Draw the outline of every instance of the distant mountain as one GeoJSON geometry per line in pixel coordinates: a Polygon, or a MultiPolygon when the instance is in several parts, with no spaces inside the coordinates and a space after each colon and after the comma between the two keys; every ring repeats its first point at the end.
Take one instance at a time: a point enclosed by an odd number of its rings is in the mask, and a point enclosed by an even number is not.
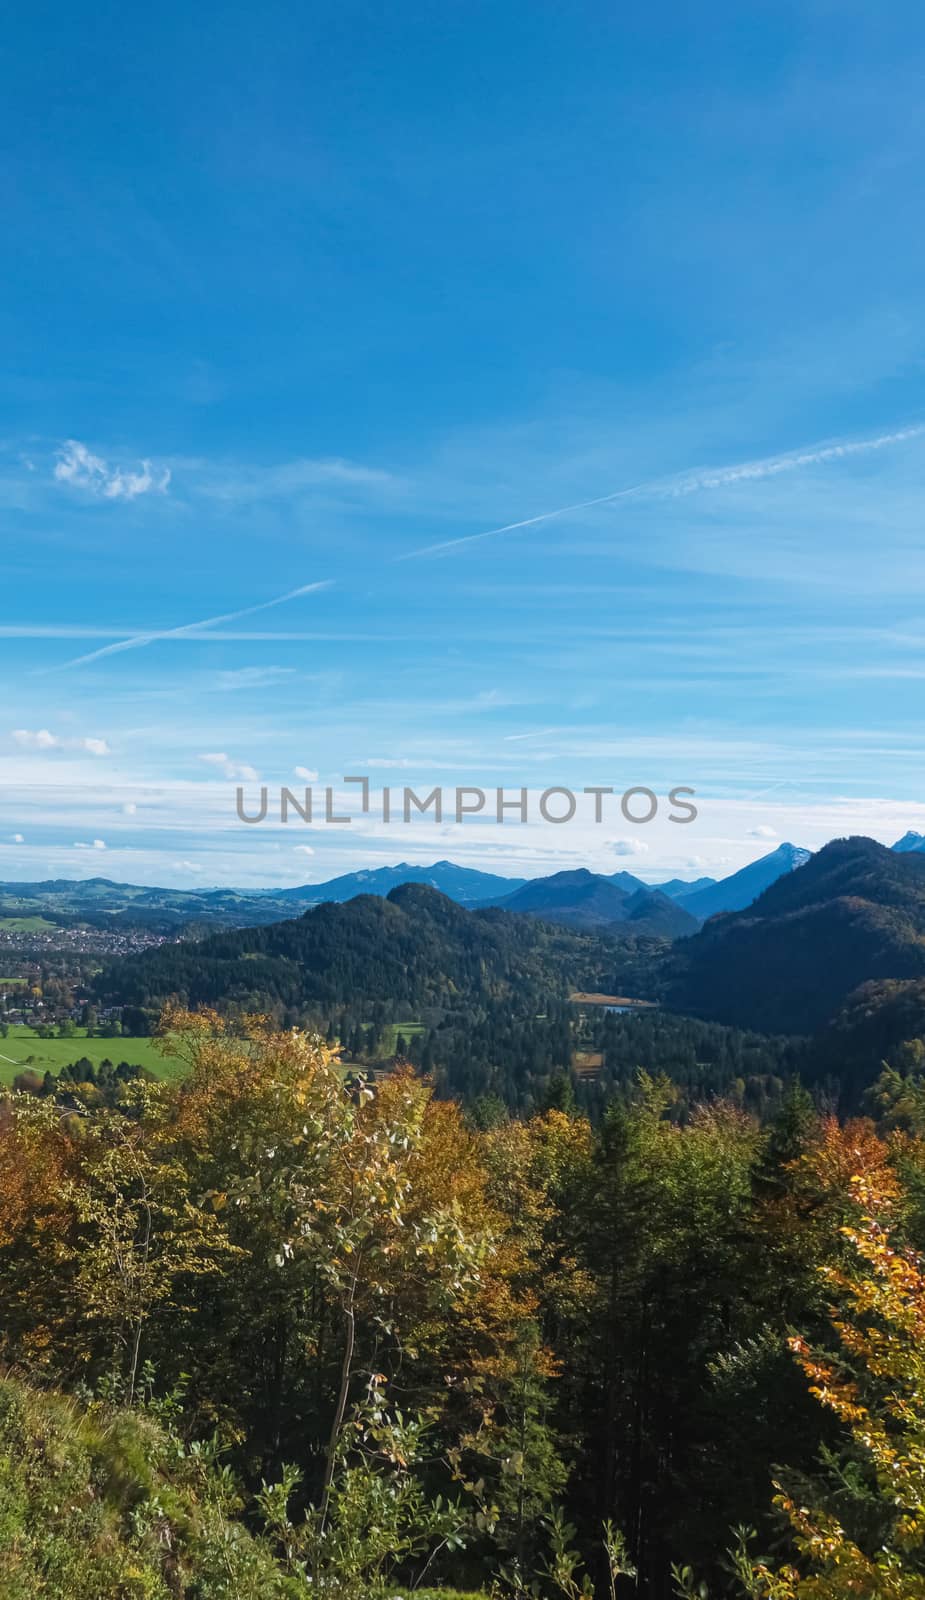
{"type": "Polygon", "coordinates": [[[810,852],[785,842],[772,852],[719,882],[675,896],[677,903],[696,918],[704,920],[721,912],[738,911],[752,904],[764,890],[781,877],[804,865],[810,858],[810,852]]]}
{"type": "Polygon", "coordinates": [[[441,860],[429,866],[418,866],[403,862],[397,865],[356,871],[319,884],[312,884],[290,889],[268,891],[277,902],[294,902],[307,907],[327,902],[343,903],[361,894],[388,896],[392,889],[406,883],[420,883],[436,889],[463,906],[491,902],[520,888],[527,880],[516,877],[505,877],[464,867],[447,860],[441,860]]]}
{"type": "Polygon", "coordinates": [[[634,875],[626,871],[619,871],[612,874],[600,874],[610,883],[629,894],[633,894],[651,887],[634,875]]]}
{"type": "Polygon", "coordinates": [[[686,896],[714,885],[718,881],[706,876],[692,881],[673,879],[663,883],[651,886],[672,899],[682,899],[686,896]]]}
{"type": "Polygon", "coordinates": [[[483,1012],[487,1002],[505,1002],[510,1016],[534,1017],[555,995],[564,999],[571,986],[592,991],[612,980],[615,941],[570,929],[552,928],[494,909],[468,911],[429,886],[407,883],[394,888],[387,897],[359,896],[346,903],[327,902],[290,921],[215,934],[199,940],[167,944],[113,963],[97,979],[97,993],[118,1002],[158,1008],[172,994],[194,1004],[228,1004],[281,1016],[311,1012],[331,1018],[336,1008],[387,1008],[386,1015],[415,1015],[427,1008],[483,1012]]]}
{"type": "MultiPolygon", "coordinates": [[[[100,926],[131,923],[165,931],[189,928],[260,926],[287,919],[295,913],[328,902],[343,903],[361,894],[387,895],[403,883],[422,883],[469,908],[499,905],[577,926],[598,927],[632,921],[635,931],[674,937],[690,933],[696,924],[719,913],[745,909],[772,883],[807,862],[810,852],[785,843],[766,856],[721,881],[706,877],[689,882],[676,878],[654,886],[623,870],[607,875],[581,869],[530,880],[474,870],[444,859],[423,867],[407,863],[360,870],[319,883],[272,889],[180,889],[122,884],[102,877],[0,884],[0,915],[44,915],[63,921],[85,920],[100,926]],[[674,917],[657,898],[671,902],[685,914],[674,917]],[[639,895],[650,897],[629,906],[624,901],[639,895]],[[512,900],[523,891],[525,900],[512,900]]],[[[896,854],[925,854],[925,835],[909,831],[892,847],[896,854]]]]}
{"type": "Polygon", "coordinates": [[[423,868],[406,863],[348,874],[320,884],[263,890],[209,889],[180,889],[124,884],[101,877],[78,880],[61,879],[0,884],[0,915],[42,915],[65,921],[85,921],[97,926],[140,925],[164,932],[187,928],[259,926],[287,919],[297,912],[327,901],[342,902],[364,893],[385,895],[404,882],[422,882],[440,890],[461,904],[470,905],[503,897],[517,889],[527,880],[497,876],[442,861],[423,868]]]}
{"type": "Polygon", "coordinates": [[[894,851],[903,853],[916,852],[925,852],[925,835],[910,830],[891,847],[894,851]]]}
{"type": "Polygon", "coordinates": [[[531,880],[516,891],[495,902],[504,910],[579,925],[600,927],[623,919],[629,895],[616,885],[584,868],[561,872],[531,880]]]}
{"type": "Polygon", "coordinates": [[[523,887],[496,903],[505,910],[588,929],[623,928],[636,934],[655,935],[673,938],[693,932],[698,923],[667,896],[652,890],[628,874],[616,874],[638,886],[629,892],[612,880],[582,868],[562,872],[527,882],[523,887]]]}
{"type": "Polygon", "coordinates": [[[675,947],[665,988],[666,997],[674,1009],[768,1032],[814,1032],[829,1021],[859,985],[875,980],[925,978],[925,854],[898,853],[864,837],[831,842],[801,866],[778,877],[750,907],[711,919],[696,936],[675,947]]]}

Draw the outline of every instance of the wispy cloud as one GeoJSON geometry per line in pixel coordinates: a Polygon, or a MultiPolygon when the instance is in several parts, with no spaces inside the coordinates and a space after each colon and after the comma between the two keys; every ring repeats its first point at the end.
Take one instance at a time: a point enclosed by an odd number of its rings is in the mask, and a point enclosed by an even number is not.
{"type": "Polygon", "coordinates": [[[72,848],[84,851],[90,850],[101,851],[105,851],[107,847],[105,841],[99,838],[95,838],[90,842],[75,841],[72,848]]]}
{"type": "Polygon", "coordinates": [[[84,665],[99,659],[129,650],[144,647],[156,641],[173,640],[195,637],[204,630],[273,608],[300,597],[330,587],[333,580],[323,580],[300,586],[264,602],[169,629],[140,633],[80,656],[73,658],[62,664],[62,668],[84,665]]]}
{"type": "Polygon", "coordinates": [[[107,756],[111,754],[111,750],[106,740],[95,737],[69,738],[56,735],[46,728],[36,730],[18,729],[12,731],[11,737],[20,748],[38,750],[81,750],[95,756],[107,756]]]}
{"type": "Polygon", "coordinates": [[[836,441],[728,466],[692,469],[666,477],[646,480],[597,497],[574,503],[477,533],[423,546],[393,558],[397,562],[449,552],[455,548],[533,527],[572,514],[628,499],[655,497],[672,498],[733,486],[742,482],[760,480],[897,445],[925,434],[925,424],[916,425],[860,440],[836,441]]]}
{"type": "Polygon", "coordinates": [[[79,441],[71,439],[66,441],[59,447],[54,472],[55,480],[107,500],[132,500],[149,492],[166,493],[171,479],[170,468],[163,468],[155,475],[149,460],[141,460],[138,470],[131,470],[109,464],[106,460],[90,451],[87,446],[79,441]]]}
{"type": "Polygon", "coordinates": [[[223,691],[231,691],[261,689],[283,681],[295,674],[295,669],[291,667],[269,666],[265,667],[250,667],[228,670],[217,673],[214,687],[223,691]]]}
{"type": "Polygon", "coordinates": [[[193,490],[206,498],[237,504],[244,504],[294,496],[314,490],[335,490],[364,494],[396,485],[396,480],[386,471],[337,457],[316,459],[302,458],[270,466],[244,466],[233,464],[190,463],[191,467],[200,469],[193,479],[193,490]]]}

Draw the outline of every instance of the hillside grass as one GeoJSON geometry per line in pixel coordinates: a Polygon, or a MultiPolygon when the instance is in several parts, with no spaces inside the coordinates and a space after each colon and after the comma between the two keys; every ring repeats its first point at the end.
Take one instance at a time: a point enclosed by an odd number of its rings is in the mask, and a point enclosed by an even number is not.
{"type": "Polygon", "coordinates": [[[383,1031],[383,1042],[379,1053],[381,1058],[389,1058],[395,1054],[397,1037],[401,1034],[407,1042],[414,1035],[422,1034],[427,1031],[425,1025],[417,1022],[399,1022],[386,1024],[383,1031]]]}
{"type": "Polygon", "coordinates": [[[203,1463],[181,1454],[153,1420],[143,1413],[84,1406],[58,1393],[42,1393],[6,1376],[0,1379],[0,1592],[5,1600],[213,1600],[281,1600],[290,1592],[269,1551],[228,1515],[236,1509],[221,1479],[203,1463]]]}
{"type": "Polygon", "coordinates": [[[87,1038],[85,1029],[78,1028],[71,1038],[40,1039],[33,1028],[23,1025],[11,1025],[6,1038],[0,1038],[0,1084],[10,1085],[17,1074],[29,1066],[40,1072],[50,1071],[56,1074],[63,1067],[83,1057],[89,1058],[96,1067],[106,1058],[116,1065],[123,1061],[146,1069],[162,1079],[172,1079],[182,1076],[186,1070],[184,1064],[159,1052],[157,1041],[149,1037],[137,1037],[87,1038]]]}

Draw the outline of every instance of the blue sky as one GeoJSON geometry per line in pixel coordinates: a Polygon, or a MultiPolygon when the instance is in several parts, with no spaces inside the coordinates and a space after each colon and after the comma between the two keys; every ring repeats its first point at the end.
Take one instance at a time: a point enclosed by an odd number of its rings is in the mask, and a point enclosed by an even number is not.
{"type": "Polygon", "coordinates": [[[320,1],[310,7],[31,8],[14,19],[2,70],[4,250],[0,395],[0,879],[104,874],[142,882],[291,884],[377,861],[445,857],[523,873],[582,863],[660,873],[728,872],[787,837],[814,847],[835,832],[867,830],[886,840],[925,821],[920,740],[925,630],[925,206],[925,31],[917,6],[828,3],[630,7],[506,3],[378,6],[320,1]],[[702,812],[691,828],[465,826],[244,828],[233,815],[234,782],[294,783],[297,766],[334,785],[348,771],[397,784],[695,786],[702,812]]]}

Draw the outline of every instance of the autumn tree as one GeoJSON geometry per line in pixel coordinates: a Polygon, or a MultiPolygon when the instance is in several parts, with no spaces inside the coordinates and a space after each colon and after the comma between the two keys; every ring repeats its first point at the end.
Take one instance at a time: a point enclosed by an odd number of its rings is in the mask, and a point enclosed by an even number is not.
{"type": "Polygon", "coordinates": [[[921,1600],[925,1593],[925,1267],[919,1255],[895,1243],[893,1236],[901,1193],[897,1180],[875,1147],[864,1152],[841,1137],[829,1143],[852,1154],[856,1168],[846,1181],[854,1216],[841,1230],[855,1257],[851,1265],[826,1265],[821,1274],[835,1305],[831,1320],[841,1348],[835,1357],[819,1353],[801,1336],[792,1337],[792,1348],[818,1402],[838,1420],[848,1440],[847,1453],[861,1468],[861,1477],[842,1469],[828,1493],[798,1492],[779,1483],[776,1503],[789,1524],[798,1559],[778,1567],[740,1557],[740,1570],[750,1594],[760,1600],[921,1600]],[[866,1514],[853,1515],[862,1500],[866,1514]]]}

